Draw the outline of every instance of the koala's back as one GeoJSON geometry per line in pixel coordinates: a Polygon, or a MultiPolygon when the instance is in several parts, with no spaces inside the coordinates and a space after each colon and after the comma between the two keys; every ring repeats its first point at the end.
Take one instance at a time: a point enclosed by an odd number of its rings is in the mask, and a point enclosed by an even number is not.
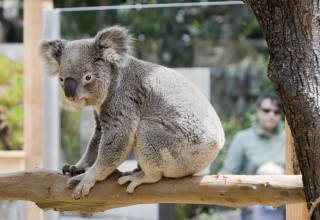
{"type": "Polygon", "coordinates": [[[215,111],[210,103],[198,88],[186,78],[176,71],[158,65],[144,80],[144,83],[148,85],[149,91],[144,117],[151,119],[160,119],[165,123],[173,123],[192,135],[210,139],[216,135],[214,134],[223,135],[218,133],[223,132],[223,131],[220,121],[215,111]]]}
{"type": "Polygon", "coordinates": [[[223,145],[224,141],[224,133],[219,118],[211,105],[198,88],[187,79],[180,74],[170,69],[141,61],[136,62],[143,62],[143,66],[151,66],[141,73],[143,76],[141,82],[146,89],[147,93],[142,109],[141,115],[141,119],[136,137],[137,138],[136,145],[134,148],[139,161],[140,166],[144,169],[158,169],[164,176],[171,177],[177,177],[189,175],[200,171],[206,167],[214,158],[223,145]]]}

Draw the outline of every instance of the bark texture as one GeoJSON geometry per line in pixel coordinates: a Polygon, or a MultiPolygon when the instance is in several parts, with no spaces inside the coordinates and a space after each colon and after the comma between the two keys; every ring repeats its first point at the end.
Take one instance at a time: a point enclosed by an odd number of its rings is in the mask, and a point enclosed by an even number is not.
{"type": "MultiPolygon", "coordinates": [[[[262,0],[260,1],[248,0],[243,1],[251,8],[259,22],[267,42],[270,54],[270,61],[268,69],[268,75],[283,101],[284,109],[294,140],[295,149],[302,174],[308,208],[310,209],[313,203],[320,195],[320,105],[320,77],[319,73],[320,61],[320,15],[319,0],[262,0]]],[[[320,220],[320,207],[316,207],[312,219],[320,220]]]]}
{"type": "Polygon", "coordinates": [[[237,207],[255,204],[261,204],[273,206],[277,206],[285,204],[300,203],[305,201],[301,176],[297,175],[261,176],[235,176],[217,175],[193,177],[189,177],[178,179],[164,179],[157,183],[153,184],[144,184],[136,188],[133,194],[126,193],[126,186],[121,186],[116,182],[119,177],[119,173],[115,173],[105,180],[96,184],[87,197],[75,201],[71,196],[72,190],[67,188],[66,184],[68,177],[57,172],[45,170],[37,169],[36,170],[19,172],[0,175],[0,200],[26,200],[35,202],[41,209],[45,210],[68,211],[78,211],[92,214],[114,208],[128,206],[138,204],[163,203],[212,204],[233,207],[237,207]]]}

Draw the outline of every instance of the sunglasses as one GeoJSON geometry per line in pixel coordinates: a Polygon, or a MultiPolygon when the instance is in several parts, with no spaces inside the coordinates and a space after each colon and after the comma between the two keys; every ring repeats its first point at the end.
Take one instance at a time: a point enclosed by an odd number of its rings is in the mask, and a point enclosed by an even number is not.
{"type": "Polygon", "coordinates": [[[273,110],[265,108],[260,108],[263,112],[267,114],[271,112],[272,112],[276,115],[280,115],[281,114],[281,110],[273,110]]]}

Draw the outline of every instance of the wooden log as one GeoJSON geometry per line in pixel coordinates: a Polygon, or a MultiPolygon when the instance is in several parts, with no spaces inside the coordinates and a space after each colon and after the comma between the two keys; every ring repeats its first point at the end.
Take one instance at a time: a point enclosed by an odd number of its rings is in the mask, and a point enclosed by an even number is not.
{"type": "Polygon", "coordinates": [[[29,171],[24,171],[0,175],[0,200],[26,200],[35,202],[41,209],[45,210],[68,211],[78,211],[91,214],[114,208],[140,204],[165,203],[206,204],[218,205],[232,207],[239,207],[248,205],[259,204],[269,205],[274,207],[285,204],[301,203],[305,201],[302,181],[300,175],[251,176],[229,175],[217,175],[188,177],[177,179],[165,179],[153,184],[145,184],[138,186],[132,194],[126,193],[126,186],[121,186],[116,182],[120,175],[117,171],[104,181],[96,183],[88,196],[75,201],[71,196],[73,190],[66,187],[66,183],[69,177],[56,172],[42,169],[36,169],[29,171]]]}

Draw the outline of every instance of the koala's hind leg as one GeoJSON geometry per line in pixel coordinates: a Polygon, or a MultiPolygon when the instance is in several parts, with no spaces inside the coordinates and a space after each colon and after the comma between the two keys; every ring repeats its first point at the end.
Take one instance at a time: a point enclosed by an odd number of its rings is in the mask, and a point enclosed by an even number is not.
{"type": "Polygon", "coordinates": [[[128,182],[131,182],[128,186],[126,191],[129,193],[132,193],[137,186],[143,183],[153,183],[157,182],[162,178],[162,174],[161,173],[157,174],[147,174],[142,171],[138,171],[140,172],[136,172],[130,175],[124,176],[119,178],[118,182],[121,186],[122,185],[128,182]]]}

